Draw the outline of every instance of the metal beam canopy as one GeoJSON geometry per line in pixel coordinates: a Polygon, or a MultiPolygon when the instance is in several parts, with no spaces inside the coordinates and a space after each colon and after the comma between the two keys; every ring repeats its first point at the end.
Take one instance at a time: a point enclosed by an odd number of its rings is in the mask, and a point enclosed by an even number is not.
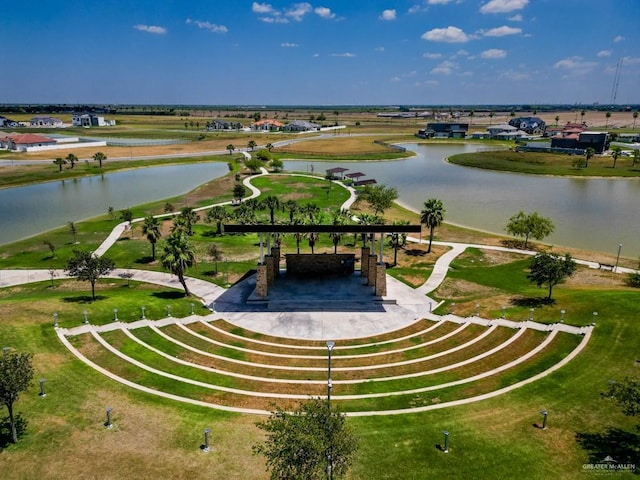
{"type": "Polygon", "coordinates": [[[252,225],[224,224],[224,233],[359,233],[363,234],[368,233],[420,233],[421,229],[421,225],[322,225],[279,225],[257,224],[252,225]]]}

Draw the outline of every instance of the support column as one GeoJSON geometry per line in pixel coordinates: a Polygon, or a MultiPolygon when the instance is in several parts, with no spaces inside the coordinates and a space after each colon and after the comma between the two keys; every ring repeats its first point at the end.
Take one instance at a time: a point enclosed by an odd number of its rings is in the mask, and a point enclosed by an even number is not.
{"type": "Polygon", "coordinates": [[[265,258],[265,264],[267,268],[267,284],[269,287],[273,285],[275,280],[275,260],[273,256],[274,255],[266,255],[265,258]]]}
{"type": "Polygon", "coordinates": [[[375,254],[369,256],[368,272],[367,279],[367,286],[375,286],[376,282],[376,273],[377,261],[377,257],[375,254]]]}
{"type": "Polygon", "coordinates": [[[280,256],[280,247],[276,247],[274,246],[271,250],[272,255],[274,260],[274,279],[278,277],[279,276],[280,264],[281,259],[280,256]]]}
{"type": "Polygon", "coordinates": [[[361,248],[361,277],[365,279],[368,277],[369,262],[370,252],[370,248],[365,246],[361,248]]]}
{"type": "Polygon", "coordinates": [[[384,262],[382,262],[377,265],[376,272],[375,295],[378,296],[387,296],[386,275],[386,266],[384,262]]]}
{"type": "Polygon", "coordinates": [[[256,283],[256,292],[255,290],[256,295],[262,297],[267,297],[268,293],[267,266],[263,263],[257,266],[256,283]]]}

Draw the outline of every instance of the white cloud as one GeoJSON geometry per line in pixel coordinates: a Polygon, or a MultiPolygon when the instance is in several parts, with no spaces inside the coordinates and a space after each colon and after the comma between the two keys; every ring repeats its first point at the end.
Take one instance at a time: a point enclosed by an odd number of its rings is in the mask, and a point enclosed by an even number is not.
{"type": "Polygon", "coordinates": [[[463,49],[461,49],[456,52],[457,57],[458,56],[469,56],[469,52],[463,49]]]}
{"type": "Polygon", "coordinates": [[[517,10],[523,9],[529,2],[529,0],[491,0],[482,6],[480,10],[482,14],[493,13],[508,13],[517,10]]]}
{"type": "Polygon", "coordinates": [[[167,29],[163,27],[159,26],[146,25],[140,24],[136,24],[133,28],[138,30],[141,31],[154,34],[158,34],[162,35],[167,33],[167,29]]]}
{"type": "Polygon", "coordinates": [[[428,0],[428,2],[427,3],[431,5],[440,4],[445,5],[451,2],[453,0],[428,0]]]}
{"type": "Polygon", "coordinates": [[[430,71],[431,74],[444,75],[449,75],[459,66],[455,63],[450,61],[444,61],[430,71]]]}
{"type": "Polygon", "coordinates": [[[213,24],[207,21],[192,20],[189,17],[186,21],[187,24],[195,24],[198,28],[203,29],[209,30],[214,33],[227,33],[228,31],[227,27],[222,25],[213,24]]]}
{"type": "Polygon", "coordinates": [[[385,50],[385,48],[381,46],[382,47],[378,47],[374,48],[374,51],[379,52],[384,52],[385,50]]]}
{"type": "Polygon", "coordinates": [[[426,8],[421,5],[417,5],[417,4],[412,6],[408,9],[408,13],[410,14],[414,14],[418,13],[422,11],[426,11],[426,8]]]}
{"type": "Polygon", "coordinates": [[[314,9],[315,13],[322,18],[327,19],[333,19],[336,17],[335,13],[332,13],[331,9],[330,9],[326,7],[318,7],[314,9]]]}
{"type": "Polygon", "coordinates": [[[396,10],[394,9],[387,9],[389,10],[384,10],[379,18],[386,21],[391,21],[396,20],[396,10]]]}
{"type": "Polygon", "coordinates": [[[276,12],[270,4],[264,3],[253,2],[252,6],[252,10],[254,13],[263,14],[273,14],[276,12]]]}
{"type": "Polygon", "coordinates": [[[301,3],[293,4],[292,7],[286,10],[285,13],[286,16],[292,18],[296,21],[301,21],[305,15],[312,11],[312,4],[305,2],[301,3]]]}
{"type": "Polygon", "coordinates": [[[580,75],[588,73],[592,70],[597,66],[597,62],[583,61],[582,57],[577,56],[573,56],[559,61],[554,64],[554,68],[562,70],[566,70],[572,73],[580,75]]]}
{"type": "Polygon", "coordinates": [[[518,34],[522,33],[522,29],[518,28],[515,28],[507,26],[500,26],[502,27],[497,27],[483,32],[484,36],[495,37],[499,37],[518,34]]]}
{"type": "Polygon", "coordinates": [[[481,51],[480,57],[486,59],[501,59],[506,57],[508,53],[504,50],[498,49],[489,49],[482,52],[481,51]]]}
{"type": "Polygon", "coordinates": [[[631,65],[636,65],[640,64],[640,59],[639,57],[635,57],[625,56],[624,58],[623,56],[624,64],[628,66],[631,65]]]}
{"type": "Polygon", "coordinates": [[[400,82],[401,80],[401,78],[397,76],[395,76],[390,79],[391,82],[400,82]]]}
{"type": "Polygon", "coordinates": [[[434,29],[424,33],[421,37],[423,40],[451,43],[463,43],[469,41],[470,38],[464,31],[457,27],[449,26],[446,28],[434,29]]]}
{"type": "Polygon", "coordinates": [[[602,50],[597,53],[597,57],[603,58],[601,57],[607,57],[611,56],[612,52],[611,50],[602,50]]]}
{"type": "Polygon", "coordinates": [[[616,43],[618,43],[624,40],[626,38],[620,35],[619,35],[617,36],[612,40],[616,43]]]}
{"type": "Polygon", "coordinates": [[[521,14],[517,14],[513,16],[508,18],[509,21],[518,22],[524,21],[523,20],[523,18],[521,14]]]}
{"type": "Polygon", "coordinates": [[[280,44],[281,47],[290,48],[294,48],[299,46],[299,44],[293,43],[285,42],[280,44]]]}
{"type": "Polygon", "coordinates": [[[527,80],[531,78],[530,74],[524,72],[520,72],[512,70],[509,70],[502,73],[498,76],[498,79],[504,79],[514,81],[522,81],[527,80]]]}
{"type": "Polygon", "coordinates": [[[424,53],[423,56],[424,58],[431,59],[433,60],[442,58],[442,54],[438,53],[424,53]]]}
{"type": "Polygon", "coordinates": [[[329,56],[335,57],[339,57],[350,58],[356,57],[356,54],[350,53],[351,52],[347,52],[343,53],[334,53],[329,56]]]}

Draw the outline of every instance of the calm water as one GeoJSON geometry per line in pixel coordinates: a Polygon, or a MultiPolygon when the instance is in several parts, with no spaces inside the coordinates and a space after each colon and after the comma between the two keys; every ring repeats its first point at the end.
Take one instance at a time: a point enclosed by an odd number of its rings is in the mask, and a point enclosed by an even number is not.
{"type": "Polygon", "coordinates": [[[8,243],[58,227],[69,221],[77,221],[107,213],[108,207],[113,206],[116,211],[124,208],[172,197],[185,193],[208,180],[222,176],[229,171],[226,163],[220,162],[165,166],[119,172],[106,175],[89,177],[0,190],[0,245],[8,243]]]}
{"type": "MultiPolygon", "coordinates": [[[[432,197],[441,199],[446,207],[446,221],[502,234],[508,218],[519,211],[538,211],[541,215],[553,218],[556,232],[545,241],[559,246],[566,245],[617,254],[618,244],[623,244],[622,255],[633,258],[640,257],[640,179],[578,179],[562,177],[545,177],[494,172],[451,165],[442,160],[446,157],[457,153],[477,151],[475,145],[432,145],[406,144],[407,148],[418,153],[417,157],[401,161],[344,163],[340,165],[351,170],[344,173],[359,171],[383,184],[397,188],[400,202],[415,210],[420,210],[425,200],[432,197]]],[[[286,162],[286,168],[308,171],[312,164],[316,173],[335,167],[336,163],[308,162],[286,162]]]]}

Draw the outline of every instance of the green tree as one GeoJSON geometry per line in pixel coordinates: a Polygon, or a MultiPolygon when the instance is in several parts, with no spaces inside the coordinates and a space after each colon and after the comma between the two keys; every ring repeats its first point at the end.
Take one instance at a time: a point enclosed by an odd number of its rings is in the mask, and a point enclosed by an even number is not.
{"type": "Polygon", "coordinates": [[[271,143],[267,143],[266,146],[266,147],[269,152],[271,152],[274,147],[275,146],[271,143]]]}
{"type": "Polygon", "coordinates": [[[530,281],[535,283],[539,287],[545,285],[549,288],[547,300],[551,300],[553,287],[558,284],[564,281],[565,278],[572,276],[578,266],[569,253],[562,257],[558,255],[550,253],[539,253],[531,260],[527,277],[530,281]]]}
{"type": "Polygon", "coordinates": [[[142,233],[147,239],[150,243],[152,248],[152,260],[155,261],[156,257],[156,244],[161,237],[160,224],[159,219],[151,215],[144,218],[142,225],[142,233]]]}
{"type": "Polygon", "coordinates": [[[264,163],[270,162],[271,158],[271,154],[266,150],[259,150],[255,155],[257,159],[264,163]]]}
{"type": "Polygon", "coordinates": [[[250,170],[251,174],[256,174],[260,172],[260,170],[263,166],[264,165],[262,161],[256,158],[251,158],[253,159],[248,160],[245,162],[245,166],[250,170]]]}
{"type": "Polygon", "coordinates": [[[553,233],[555,226],[550,218],[541,217],[536,211],[528,215],[521,211],[509,219],[505,230],[511,235],[518,237],[522,237],[525,239],[524,248],[528,248],[528,242],[529,238],[540,240],[553,233]]]}
{"type": "Polygon", "coordinates": [[[613,160],[613,166],[614,170],[616,168],[617,160],[621,152],[621,148],[619,147],[614,147],[611,149],[611,153],[613,160]]]}
{"type": "Polygon", "coordinates": [[[281,159],[274,157],[269,163],[269,165],[271,168],[273,172],[281,172],[283,168],[284,165],[281,159]]]}
{"type": "Polygon", "coordinates": [[[57,165],[59,169],[59,172],[63,171],[62,170],[63,165],[67,163],[68,162],[64,159],[60,157],[58,157],[52,162],[57,165]]]}
{"type": "Polygon", "coordinates": [[[270,214],[270,221],[271,225],[275,225],[275,210],[281,207],[281,203],[276,196],[270,195],[263,199],[261,203],[264,207],[268,209],[270,214]]]}
{"type": "Polygon", "coordinates": [[[444,208],[442,201],[434,198],[431,198],[424,202],[424,207],[421,212],[420,220],[429,230],[429,244],[427,253],[431,252],[433,237],[435,228],[442,224],[446,210],[444,208]]]}
{"type": "Polygon", "coordinates": [[[228,144],[226,147],[226,148],[229,152],[230,156],[235,150],[235,146],[232,144],[228,144]]]}
{"type": "Polygon", "coordinates": [[[98,161],[99,163],[99,168],[102,168],[102,164],[107,158],[107,156],[102,152],[97,152],[97,153],[93,155],[93,157],[94,161],[98,161]]]}
{"type": "Polygon", "coordinates": [[[472,108],[469,113],[470,122],[469,124],[471,127],[473,120],[474,115],[475,117],[475,112],[472,108]]]}
{"type": "Polygon", "coordinates": [[[289,223],[292,224],[294,223],[294,219],[295,215],[299,210],[300,212],[300,208],[298,204],[295,200],[290,199],[285,202],[283,206],[283,209],[287,211],[289,215],[289,223]]]}
{"type": "Polygon", "coordinates": [[[186,207],[182,208],[180,212],[174,219],[173,227],[172,228],[172,232],[178,231],[182,231],[188,236],[194,236],[193,227],[199,220],[199,216],[192,207],[186,207]]]}
{"type": "Polygon", "coordinates": [[[52,259],[53,258],[55,258],[55,252],[56,248],[55,246],[50,240],[46,239],[43,242],[48,248],[50,250],[52,259]]]}
{"type": "Polygon", "coordinates": [[[606,117],[606,121],[605,128],[608,128],[608,123],[611,116],[611,112],[606,112],[605,117],[606,117]]]}
{"type": "Polygon", "coordinates": [[[250,140],[247,145],[247,148],[251,150],[252,151],[257,147],[257,143],[253,140],[250,140]]]}
{"type": "Polygon", "coordinates": [[[71,234],[73,238],[73,242],[75,245],[76,241],[77,233],[77,229],[74,222],[70,221],[68,221],[67,224],[69,231],[71,234]]]}
{"type": "Polygon", "coordinates": [[[66,159],[69,164],[70,162],[71,167],[69,168],[73,169],[75,165],[75,164],[78,160],[78,157],[72,153],[71,153],[67,155],[66,159]]]}
{"type": "Polygon", "coordinates": [[[624,415],[634,417],[640,417],[640,381],[632,378],[626,377],[622,382],[611,382],[607,391],[602,394],[602,398],[611,398],[616,404],[622,408],[624,415]]]}
{"type": "Polygon", "coordinates": [[[490,121],[490,127],[492,124],[492,120],[495,115],[495,114],[493,111],[489,113],[490,121]]]}
{"type": "Polygon", "coordinates": [[[18,399],[20,394],[28,389],[33,378],[34,372],[32,362],[32,355],[25,353],[6,352],[0,358],[0,403],[8,408],[12,444],[18,442],[18,431],[16,419],[14,416],[14,404],[18,399]]]}
{"type": "Polygon", "coordinates": [[[207,222],[211,223],[215,221],[216,223],[216,234],[219,235],[222,233],[222,222],[229,218],[229,214],[223,206],[218,205],[213,207],[207,212],[206,219],[207,222]]]}
{"type": "Polygon", "coordinates": [[[171,203],[167,202],[166,202],[163,209],[164,213],[169,213],[174,211],[174,207],[171,203]]]}
{"type": "Polygon", "coordinates": [[[637,111],[634,111],[632,115],[633,115],[633,127],[632,127],[635,131],[636,126],[636,122],[638,117],[638,113],[640,113],[636,110],[637,111]]]}
{"type": "Polygon", "coordinates": [[[69,276],[76,278],[81,281],[87,281],[91,283],[92,300],[95,300],[95,286],[96,282],[99,278],[108,274],[115,268],[115,262],[111,259],[104,257],[99,257],[94,255],[90,252],[75,249],[71,258],[67,261],[66,270],[69,276]]]}
{"type": "Polygon", "coordinates": [[[578,156],[576,156],[572,161],[572,166],[575,168],[579,169],[586,168],[587,166],[587,162],[586,157],[578,156]]]}
{"type": "MultiPolygon", "coordinates": [[[[397,257],[398,249],[402,248],[406,246],[407,236],[406,232],[394,232],[389,234],[390,244],[394,251],[394,266],[397,265],[397,257]]],[[[392,225],[398,226],[402,226],[407,225],[410,223],[407,221],[394,221],[392,225]]]]}
{"type": "Polygon", "coordinates": [[[266,438],[264,442],[253,446],[253,453],[266,457],[266,463],[271,479],[291,479],[318,480],[345,476],[351,465],[358,448],[358,440],[352,428],[347,423],[346,416],[335,409],[324,399],[312,398],[290,412],[277,407],[271,414],[267,420],[257,423],[258,428],[266,432],[266,438]]]}
{"type": "Polygon", "coordinates": [[[632,167],[636,167],[635,166],[640,164],[640,150],[636,149],[634,149],[633,154],[633,160],[632,167]]]}
{"type": "Polygon", "coordinates": [[[120,210],[120,220],[126,222],[131,223],[133,219],[133,212],[128,208],[120,210]]]}
{"type": "Polygon", "coordinates": [[[233,198],[241,202],[244,197],[245,197],[246,193],[246,188],[242,183],[238,182],[234,185],[233,192],[233,198]]]}
{"type": "Polygon", "coordinates": [[[177,276],[185,292],[185,296],[189,296],[190,292],[186,283],[185,276],[187,269],[196,264],[196,257],[195,252],[189,242],[188,237],[183,231],[175,231],[166,237],[162,245],[162,250],[160,255],[160,259],[163,266],[173,274],[177,276]]]}
{"type": "Polygon", "coordinates": [[[558,125],[560,118],[557,114],[555,117],[555,126],[558,127],[558,125]]]}
{"type": "Polygon", "coordinates": [[[366,185],[362,194],[364,199],[370,204],[374,211],[374,215],[383,215],[385,210],[389,208],[398,197],[398,193],[396,189],[392,187],[387,187],[383,185],[366,185]]]}
{"type": "Polygon", "coordinates": [[[589,160],[595,155],[595,149],[591,147],[589,147],[585,149],[585,167],[588,167],[589,160]]]}

